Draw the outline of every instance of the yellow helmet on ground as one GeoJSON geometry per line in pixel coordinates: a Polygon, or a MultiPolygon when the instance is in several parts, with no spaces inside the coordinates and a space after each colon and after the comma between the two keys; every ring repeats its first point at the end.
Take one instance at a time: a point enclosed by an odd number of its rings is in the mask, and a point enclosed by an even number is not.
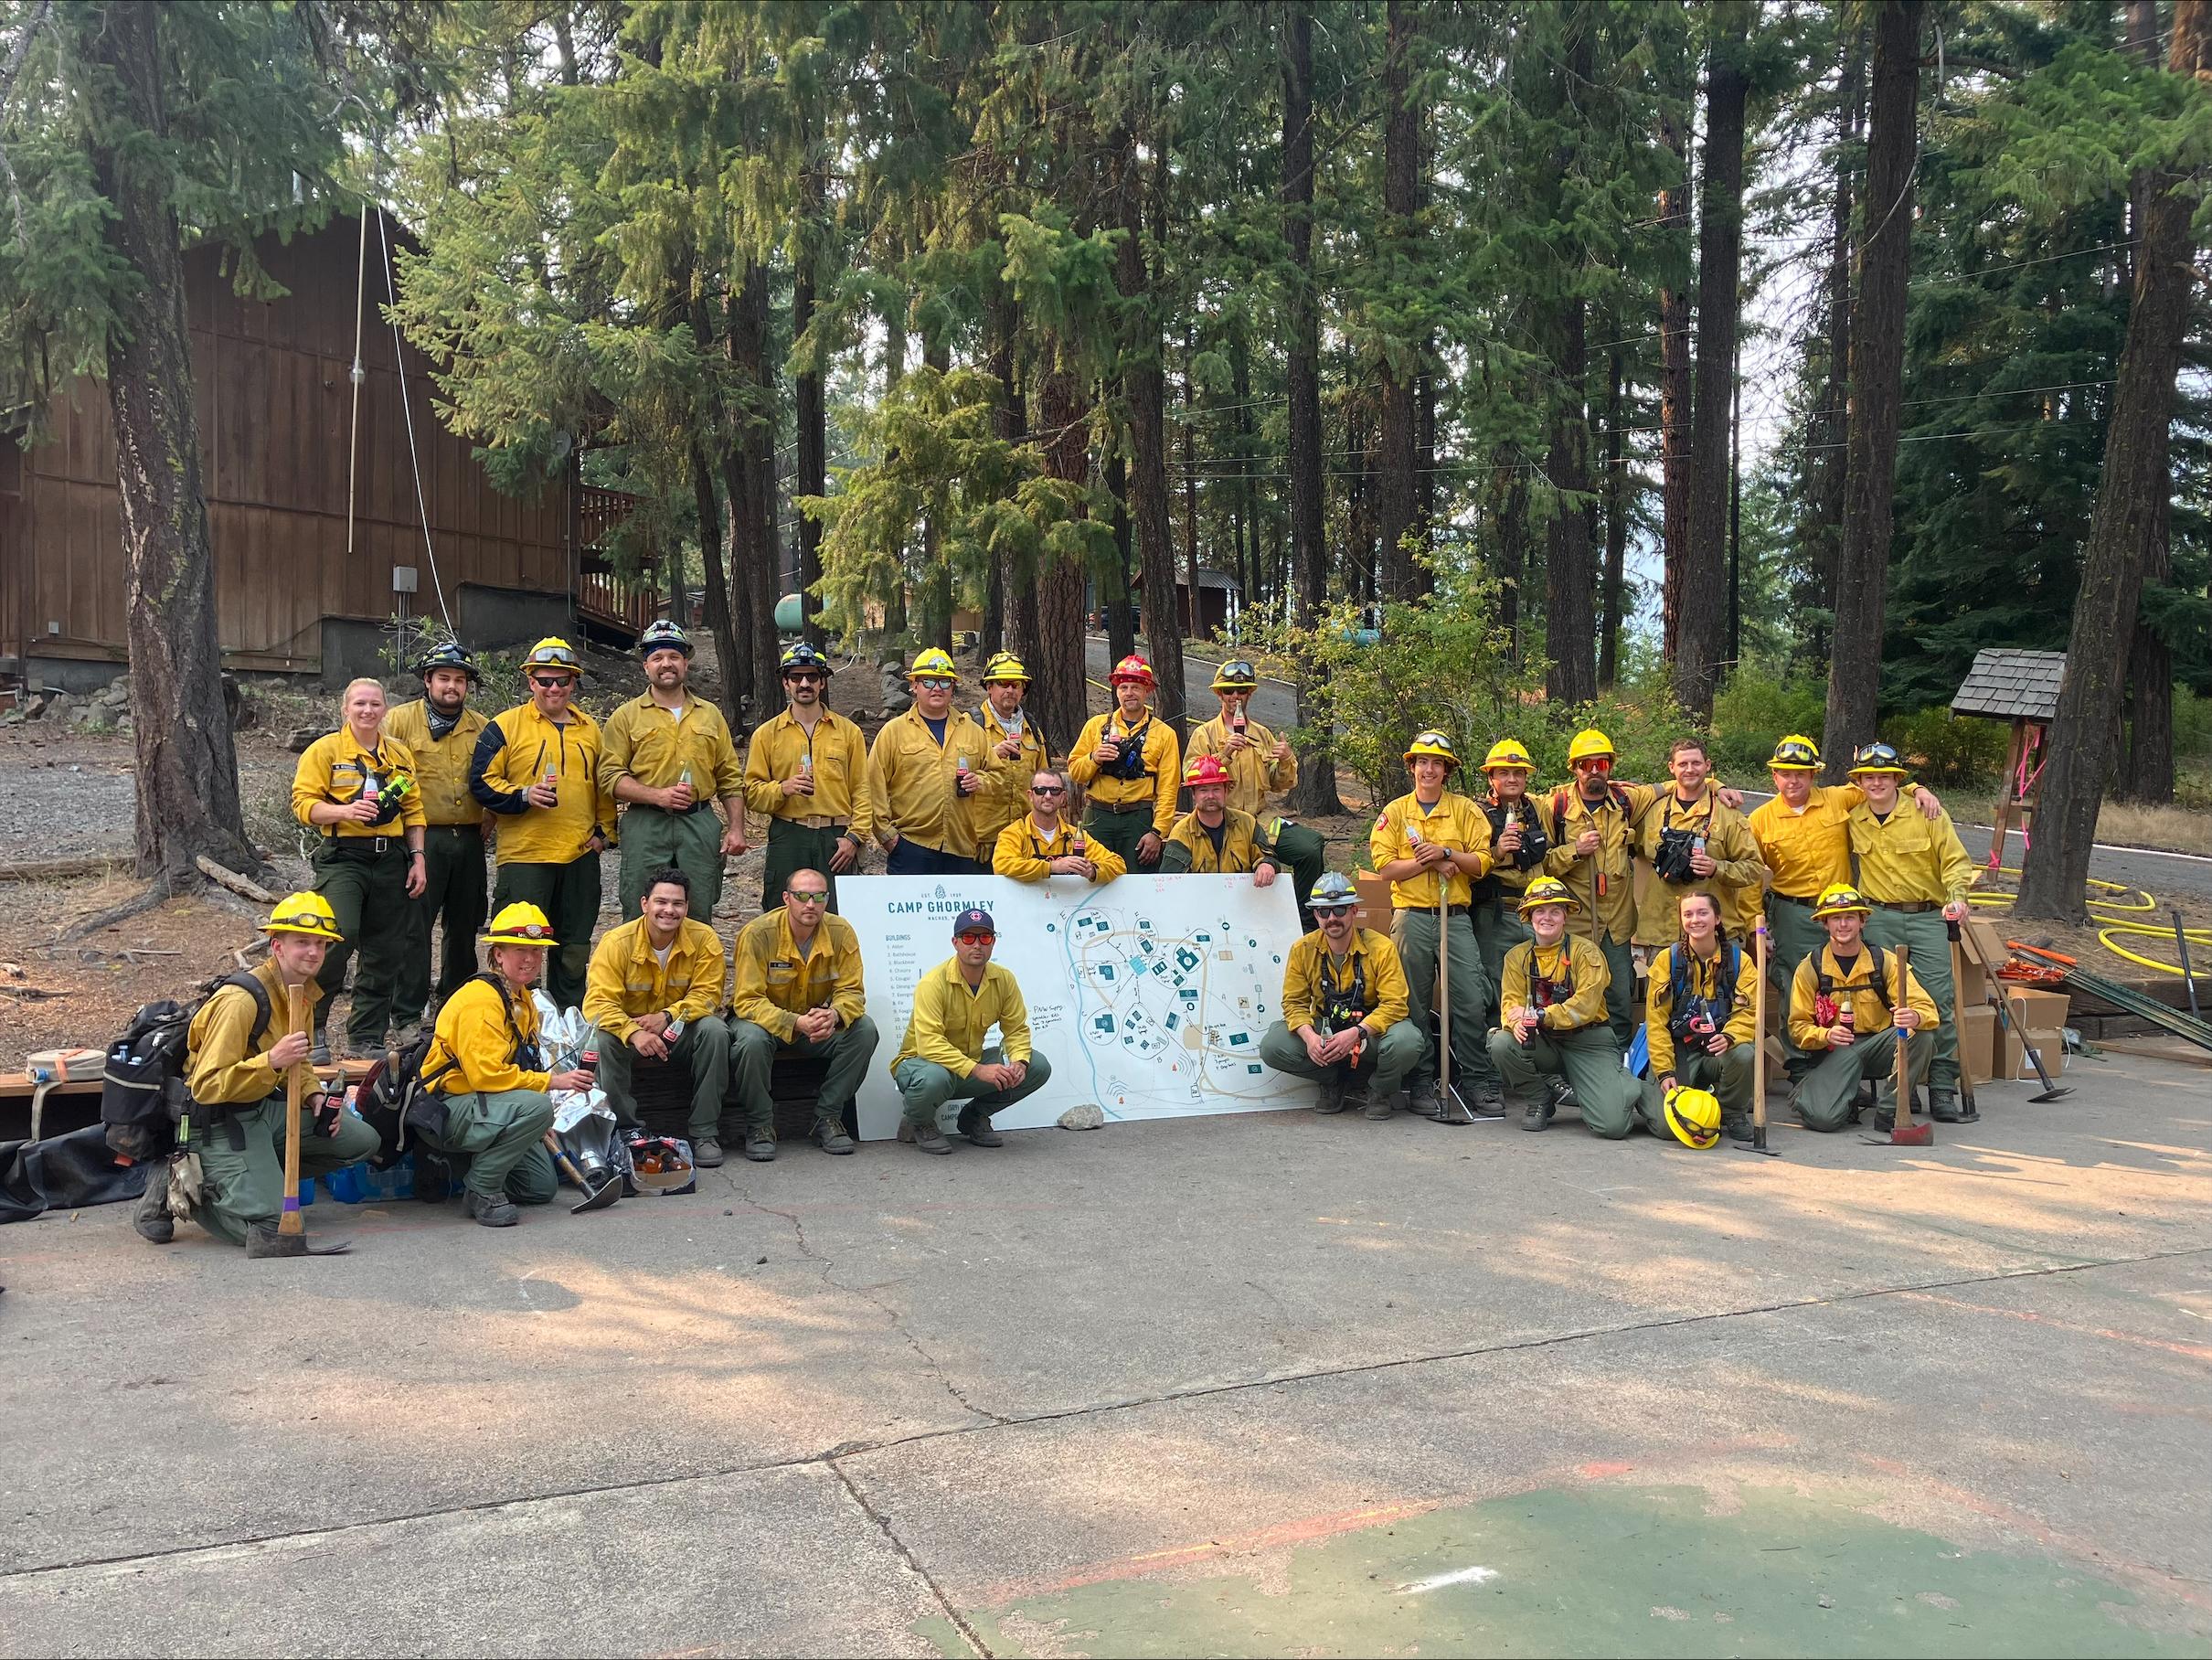
{"type": "Polygon", "coordinates": [[[1602,757],[1612,758],[1616,752],[1610,738],[1599,729],[1590,728],[1578,732],[1571,740],[1568,754],[1568,761],[1570,765],[1582,761],[1602,757]]]}
{"type": "Polygon", "coordinates": [[[1445,762],[1448,772],[1458,769],[1461,763],[1447,736],[1439,730],[1426,729],[1417,734],[1402,758],[1409,764],[1417,758],[1425,756],[1441,760],[1445,762]]]}
{"type": "Polygon", "coordinates": [[[916,657],[909,672],[909,679],[933,679],[955,681],[958,676],[956,666],[949,654],[943,649],[931,647],[924,650],[916,657]]]}
{"type": "Polygon", "coordinates": [[[483,940],[488,945],[512,945],[530,947],[550,947],[558,944],[550,922],[541,909],[532,903],[517,901],[506,905],[494,917],[483,940]]]}
{"type": "Polygon", "coordinates": [[[1494,744],[1485,758],[1482,769],[1485,773],[1494,769],[1515,768],[1535,771],[1535,762],[1523,744],[1514,739],[1503,739],[1494,744]]]}
{"type": "Polygon", "coordinates": [[[1824,920],[1831,916],[1854,913],[1870,915],[1870,906],[1858,890],[1849,884],[1834,884],[1823,890],[1813,911],[1813,920],[1824,920]]]}
{"type": "Polygon", "coordinates": [[[271,934],[288,933],[320,939],[332,942],[342,942],[343,939],[333,909],[321,894],[311,891],[297,891],[279,901],[263,926],[263,931],[271,934]]]}
{"type": "Polygon", "coordinates": [[[1243,659],[1234,659],[1223,663],[1218,667],[1211,682],[1211,690],[1249,691],[1256,688],[1258,677],[1251,664],[1243,659]]]}
{"type": "Polygon", "coordinates": [[[1721,1106],[1715,1093],[1702,1089],[1678,1088],[1666,1096],[1663,1111],[1668,1127],[1684,1144],[1700,1150],[1712,1147],[1720,1137],[1721,1106]]]}
{"type": "Polygon", "coordinates": [[[1822,765],[1818,747],[1813,740],[1801,734],[1788,734],[1778,740],[1768,765],[1771,771],[1816,771],[1822,765]]]}
{"type": "Polygon", "coordinates": [[[1570,913],[1581,910],[1579,902],[1564,883],[1556,878],[1539,877],[1529,883],[1515,909],[1517,914],[1525,914],[1537,908],[1548,905],[1564,906],[1570,913]]]}
{"type": "Polygon", "coordinates": [[[985,685],[1001,682],[1028,685],[1032,678],[1021,659],[1013,653],[1002,651],[993,655],[986,664],[981,677],[982,683],[985,685]]]}
{"type": "Polygon", "coordinates": [[[558,637],[547,637],[535,644],[522,665],[525,674],[538,669],[560,669],[580,678],[582,670],[581,659],[576,650],[564,639],[558,637]]]}

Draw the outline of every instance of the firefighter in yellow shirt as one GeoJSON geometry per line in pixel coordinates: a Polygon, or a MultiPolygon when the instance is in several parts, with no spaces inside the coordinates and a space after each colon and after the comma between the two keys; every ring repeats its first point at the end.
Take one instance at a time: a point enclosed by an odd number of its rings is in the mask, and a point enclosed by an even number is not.
{"type": "Polygon", "coordinates": [[[1086,827],[1092,838],[1113,850],[1131,869],[1158,868],[1175,814],[1182,749],[1174,732],[1154,716],[1147,700],[1156,685],[1152,668],[1143,657],[1132,654],[1117,664],[1109,677],[1116,708],[1088,721],[1070,753],[1071,780],[1090,793],[1086,827]]]}
{"type": "Polygon", "coordinates": [[[1426,1051],[1426,1037],[1409,1017],[1409,993],[1397,950],[1384,935],[1357,926],[1358,898],[1354,884],[1337,873],[1324,873],[1311,894],[1318,926],[1297,942],[1288,955],[1281,995],[1281,1018],[1271,1024],[1261,1038],[1259,1056],[1267,1066],[1287,1074],[1322,1082],[1317,1112],[1333,1115],[1346,1110],[1353,1091],[1365,1088],[1364,1119],[1384,1122],[1400,1103],[1402,1080],[1426,1051]]]}
{"type": "Polygon", "coordinates": [[[1100,886],[1125,873],[1125,867],[1110,847],[1086,838],[1080,827],[1066,816],[1068,787],[1065,772],[1048,767],[1032,774],[1029,790],[1030,806],[1023,817],[1004,827],[993,852],[993,872],[1023,882],[1043,881],[1054,876],[1073,876],[1100,886]]]}
{"type": "Polygon", "coordinates": [[[1228,773],[1227,806],[1255,818],[1292,878],[1293,892],[1309,932],[1315,923],[1307,908],[1307,896],[1325,867],[1325,843],[1317,833],[1268,809],[1269,793],[1287,793],[1298,782],[1298,761],[1290,745],[1267,727],[1250,718],[1248,707],[1259,683],[1252,663],[1240,659],[1222,663],[1210,684],[1221,705],[1218,716],[1192,729],[1183,756],[1187,765],[1205,756],[1218,756],[1228,773]]]}
{"type": "Polygon", "coordinates": [[[530,699],[492,718],[479,738],[472,764],[471,788],[477,801],[499,818],[494,904],[530,903],[551,917],[559,945],[545,969],[546,990],[558,1006],[566,1010],[580,1004],[601,896],[600,856],[611,843],[615,821],[614,799],[598,782],[602,739],[597,721],[572,703],[581,675],[580,657],[564,640],[549,638],[537,642],[523,665],[530,699]]]}
{"type": "Polygon", "coordinates": [[[479,669],[458,642],[447,641],[427,652],[417,665],[425,696],[391,710],[382,727],[386,736],[406,745],[417,764],[415,776],[424,812],[425,887],[409,909],[409,928],[395,986],[392,1019],[404,1037],[417,1027],[432,1004],[431,949],[433,924],[441,929],[434,995],[441,1003],[476,971],[475,942],[489,911],[485,851],[491,823],[470,791],[470,770],[476,741],[487,721],[466,703],[479,678],[479,669]]]}
{"type": "Polygon", "coordinates": [[[1557,829],[1548,803],[1528,793],[1536,764],[1526,747],[1515,739],[1498,740],[1487,753],[1482,769],[1490,788],[1476,803],[1490,825],[1492,870],[1474,886],[1473,920],[1492,997],[1485,1016],[1494,1027],[1498,1016],[1504,958],[1512,946],[1531,937],[1516,909],[1531,878],[1539,874],[1557,829]]]}
{"type": "Polygon", "coordinates": [[[518,1221],[516,1204],[548,1204],[558,1191],[558,1175],[544,1139],[555,1118],[550,1092],[590,1088],[591,1075],[574,1067],[557,1071],[540,1048],[540,1022],[530,993],[556,942],[552,928],[538,907],[519,901],[501,908],[484,936],[491,967],[461,987],[441,1010],[432,1041],[422,1063],[421,1077],[441,1109],[436,1124],[410,1120],[409,1127],[438,1160],[417,1155],[417,1197],[442,1196],[446,1165],[462,1179],[466,1215],[485,1227],[508,1227],[518,1221]]]}
{"type": "Polygon", "coordinates": [[[800,641],[783,651],[780,666],[788,708],[754,729],[749,743],[744,784],[747,805],[769,819],[761,910],[776,908],[791,874],[801,867],[823,870],[830,879],[830,910],[836,909],[835,876],[857,869],[863,850],[874,838],[877,820],[869,778],[866,740],[856,724],[828,708],[832,665],[814,645],[800,641]]]}
{"type": "MultiPolygon", "coordinates": [[[[1465,1074],[1476,1088],[1476,1113],[1494,1117],[1502,1112],[1502,1089],[1484,1044],[1490,991],[1470,917],[1473,888],[1490,870],[1491,829],[1482,811],[1467,797],[1447,791],[1447,782],[1461,764],[1446,735],[1429,729],[1417,735],[1405,753],[1414,789],[1386,805],[1370,833],[1370,859],[1377,874],[1392,883],[1393,936],[1406,973],[1418,1025],[1424,1025],[1436,998],[1440,953],[1449,952],[1450,1010],[1455,1059],[1463,1058],[1465,1074]],[[1440,896],[1449,910],[1440,920],[1440,896]]],[[[1411,1111],[1446,1124],[1471,1122],[1451,1104],[1452,1080],[1436,1079],[1437,1057],[1432,1048],[1414,1070],[1410,1091],[1411,1111]]]]}
{"type": "Polygon", "coordinates": [[[1616,754],[1610,738],[1594,728],[1576,734],[1568,754],[1575,782],[1557,792],[1553,802],[1556,830],[1543,869],[1567,886],[1578,907],[1569,927],[1599,947],[1608,966],[1608,1012],[1615,1041],[1625,1050],[1633,1035],[1632,998],[1635,973],[1632,947],[1637,921],[1633,883],[1633,855],[1636,825],[1656,799],[1657,792],[1650,785],[1615,782],[1611,776],[1616,754]]]}
{"type": "Polygon", "coordinates": [[[647,874],[671,865],[683,868],[690,882],[694,908],[701,920],[710,920],[720,897],[726,859],[745,853],[743,772],[727,721],[716,705],[686,689],[693,644],[680,626],[661,619],[642,631],[638,644],[648,690],[610,715],[602,734],[598,780],[622,807],[618,895],[625,921],[639,918],[647,874]],[[723,819],[713,813],[716,797],[722,803],[723,819]]]}
{"type": "Polygon", "coordinates": [[[1723,799],[1723,792],[1711,776],[1709,754],[1702,738],[1678,738],[1669,748],[1668,765],[1674,786],[1662,789],[1637,827],[1637,851],[1652,871],[1639,911],[1634,942],[1654,950],[1673,942],[1678,935],[1678,901],[1688,891],[1707,891],[1718,899],[1721,923],[1737,939],[1749,937],[1760,916],[1764,869],[1756,843],[1741,813],[1723,799]]]}
{"type": "Polygon", "coordinates": [[[1604,955],[1590,940],[1569,931],[1569,919],[1579,903],[1562,882],[1548,877],[1531,879],[1517,909],[1531,930],[1531,939],[1515,946],[1505,957],[1501,1007],[1502,1025],[1489,1038],[1490,1059],[1522,1109],[1522,1129],[1537,1133],[1547,1127],[1557,1110],[1557,1098],[1538,1083],[1547,1075],[1565,1079],[1587,1128],[1603,1139],[1623,1139],[1634,1125],[1640,1086],[1622,1066],[1622,1052],[1605,1019],[1610,970],[1604,955]]]}
{"type": "Polygon", "coordinates": [[[824,873],[803,868],[792,874],[782,905],[755,919],[738,935],[732,1022],[734,1095],[748,1115],[747,1156],[760,1162],[775,1155],[771,1069],[779,1055],[823,1059],[827,1069],[814,1104],[811,1137],[825,1154],[848,1155],[856,1149],[845,1122],[878,1045],[878,1030],[867,1014],[863,964],[856,932],[844,919],[827,914],[828,885],[824,873]]]}
{"type": "Polygon", "coordinates": [[[976,1146],[999,1147],[1004,1140],[991,1123],[992,1116],[1042,1089],[1051,1075],[1046,1057],[1034,1050],[1025,1000],[1013,974],[992,961],[996,928],[990,912],[973,907],[959,913],[953,923],[954,957],[920,979],[915,989],[909,1027],[890,1070],[903,1100],[901,1139],[912,1139],[923,1153],[944,1155],[953,1150],[940,1123],[940,1110],[950,1101],[962,1100],[957,1131],[976,1146]],[[994,1025],[1001,1033],[1000,1045],[986,1048],[987,1033],[994,1025]]]}
{"type": "Polygon", "coordinates": [[[640,918],[609,931],[592,952],[582,1013],[600,1031],[598,1081],[622,1125],[639,1124],[633,1083],[638,1066],[682,1067],[693,1084],[688,1133],[695,1165],[712,1168],[724,1163],[718,1126],[730,1076],[731,1032],[719,1015],[726,975],[724,949],[711,924],[690,918],[690,878],[680,867],[670,865],[646,874],[640,918]]]}
{"type": "Polygon", "coordinates": [[[1677,899],[1678,937],[1651,963],[1645,1020],[1651,1081],[1645,1086],[1643,1113],[1654,1135],[1665,1135],[1664,1100],[1677,1086],[1710,1091],[1719,1102],[1722,1131],[1732,1140],[1749,1143],[1753,1137],[1751,1116],[1755,1051],[1752,967],[1748,954],[1721,926],[1719,902],[1709,893],[1695,889],[1677,899]]]}
{"type": "Polygon", "coordinates": [[[1287,862],[1251,814],[1227,806],[1229,780],[1228,771],[1215,755],[1204,755],[1195,759],[1183,780],[1192,792],[1194,807],[1172,825],[1161,863],[1162,873],[1252,873],[1256,888],[1271,887],[1287,862]]]}
{"type": "Polygon", "coordinates": [[[1908,945],[1912,968],[1937,1010],[1928,1085],[1930,1115],[1937,1123],[1965,1123],[1980,1115],[1965,1112],[1960,1103],[1955,997],[1950,954],[1951,931],[1968,915],[1967,893],[1977,873],[1946,813],[1931,820],[1902,806],[1899,785],[1908,772],[1893,747],[1877,741],[1858,747],[1850,776],[1865,795],[1846,817],[1858,890],[1874,910],[1865,930],[1869,944],[1887,949],[1908,945]]]}
{"type": "Polygon", "coordinates": [[[886,874],[906,876],[972,876],[975,872],[972,800],[985,791],[987,775],[994,763],[981,727],[952,705],[958,673],[948,653],[931,647],[918,654],[909,675],[914,707],[880,727],[869,757],[869,774],[878,825],[877,835],[887,851],[886,874]]]}
{"type": "Polygon", "coordinates": [[[344,987],[354,941],[360,956],[347,1022],[347,1039],[356,1053],[370,1056],[383,1048],[411,925],[410,906],[425,891],[424,814],[413,755],[406,745],[383,734],[386,697],[378,681],[363,678],[350,683],[342,697],[343,725],[309,746],[297,763],[291,798],[298,822],[322,834],[314,856],[314,889],[330,903],[340,928],[320,971],[314,1050],[315,1065],[328,1064],[330,1055],[324,1027],[329,1002],[344,987]]]}
{"type": "Polygon", "coordinates": [[[981,678],[986,698],[974,716],[989,747],[991,771],[986,774],[985,788],[972,802],[978,867],[987,874],[993,871],[1002,832],[1023,818],[1029,806],[1028,787],[1036,773],[1051,766],[1048,745],[1023,707],[1030,677],[1023,662],[1011,652],[999,652],[986,663],[981,678]]]}
{"type": "Polygon", "coordinates": [[[1859,1118],[1858,1092],[1862,1079],[1877,1083],[1877,1126],[1887,1133],[1894,1124],[1898,1043],[1906,1045],[1909,1085],[1916,1090],[1926,1080],[1933,1053],[1937,1009],[1916,973],[1863,938],[1869,908],[1856,889],[1839,883],[1822,893],[1813,915],[1825,925],[1828,942],[1799,964],[1793,975],[1788,1017],[1792,1039],[1815,1062],[1792,1091],[1792,1104],[1806,1128],[1825,1133],[1838,1132],[1859,1118]]]}
{"type": "MultiPolygon", "coordinates": [[[[275,906],[262,930],[270,941],[270,958],[247,975],[235,975],[218,984],[194,1016],[188,1028],[184,1075],[191,1098],[182,1143],[199,1156],[204,1187],[191,1218],[219,1240],[247,1247],[249,1256],[282,1254],[275,1240],[285,1197],[286,1073],[308,1059],[311,1038],[291,1030],[288,1002],[294,992],[311,1005],[322,995],[315,978],[339,932],[332,909],[318,893],[292,893],[275,906]]],[[[353,1112],[339,1111],[316,1081],[303,1101],[301,1176],[310,1180],[375,1155],[379,1145],[376,1132],[353,1112]]],[[[134,1229],[152,1243],[169,1243],[183,1203],[171,1207],[172,1163],[159,1158],[147,1164],[148,1183],[133,1216],[134,1229]]]]}

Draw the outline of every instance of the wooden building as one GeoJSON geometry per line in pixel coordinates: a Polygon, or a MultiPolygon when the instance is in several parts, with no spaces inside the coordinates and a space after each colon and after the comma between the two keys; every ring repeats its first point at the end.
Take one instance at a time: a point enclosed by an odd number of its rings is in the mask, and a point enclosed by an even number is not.
{"type": "MultiPolygon", "coordinates": [[[[629,584],[614,580],[597,547],[628,510],[629,497],[580,484],[574,465],[529,500],[501,494],[473,458],[473,444],[440,424],[428,361],[409,346],[401,359],[378,304],[386,296],[382,243],[372,218],[364,259],[361,218],[339,215],[316,233],[264,241],[259,255],[285,294],[268,302],[239,295],[218,249],[197,250],[186,258],[186,294],[221,646],[232,667],[339,678],[378,669],[393,615],[450,616],[472,648],[495,649],[588,624],[621,637],[656,614],[652,572],[629,584]],[[356,443],[351,378],[357,322],[363,369],[356,443]]],[[[45,441],[24,447],[0,433],[0,670],[45,684],[80,686],[111,678],[126,661],[125,570],[106,388],[87,378],[55,394],[45,441]]],[[[396,251],[405,234],[387,219],[396,251]]]]}

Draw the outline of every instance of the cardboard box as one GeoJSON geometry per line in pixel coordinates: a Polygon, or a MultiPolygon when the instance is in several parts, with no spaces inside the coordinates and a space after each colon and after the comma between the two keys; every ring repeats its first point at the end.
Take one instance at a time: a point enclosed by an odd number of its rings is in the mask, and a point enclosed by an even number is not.
{"type": "Polygon", "coordinates": [[[1962,1007],[1958,1023],[1958,1045],[1960,1064],[1966,1077],[1976,1086],[1990,1081],[1995,1077],[1997,1021],[1995,1010],[1986,1006],[1962,1007]]]}
{"type": "Polygon", "coordinates": [[[2051,1031],[2063,1028],[2067,1022],[2068,995],[2065,993],[2007,985],[2003,989],[2007,1001],[2007,1011],[2015,1027],[2023,1031],[2051,1031]]]}
{"type": "Polygon", "coordinates": [[[1360,926],[1388,936],[1391,931],[1393,914],[1390,894],[1390,884],[1371,871],[1363,868],[1356,871],[1354,880],[1361,900],[1360,926]]]}
{"type": "MultiPolygon", "coordinates": [[[[2044,1070],[2054,1081],[2064,1074],[2066,1056],[2062,1033],[2055,1029],[2042,1030],[2028,1028],[2022,1033],[2027,1048],[2032,1048],[2042,1060],[2044,1070]]],[[[2026,1051],[2018,1043],[2008,1044],[2010,1069],[2005,1076],[2014,1080],[2037,1081],[2037,1074],[2026,1051]]]]}

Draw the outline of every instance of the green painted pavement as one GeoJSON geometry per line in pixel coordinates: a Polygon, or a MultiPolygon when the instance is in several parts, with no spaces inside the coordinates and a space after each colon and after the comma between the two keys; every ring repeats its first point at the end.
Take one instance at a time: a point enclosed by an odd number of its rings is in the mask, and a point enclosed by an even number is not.
{"type": "MultiPolygon", "coordinates": [[[[1117,1578],[967,1612],[968,1621],[993,1655],[1082,1655],[1507,1654],[1673,1656],[1779,1653],[1826,1655],[2204,1655],[2203,1614],[2149,1603],[2134,1592],[2046,1554],[1972,1551],[1870,1513],[1876,1492],[1640,1486],[1608,1484],[1485,1500],[1295,1547],[1277,1571],[1117,1578]]],[[[949,1655],[972,1653],[950,1623],[932,1619],[912,1628],[949,1655]]]]}

